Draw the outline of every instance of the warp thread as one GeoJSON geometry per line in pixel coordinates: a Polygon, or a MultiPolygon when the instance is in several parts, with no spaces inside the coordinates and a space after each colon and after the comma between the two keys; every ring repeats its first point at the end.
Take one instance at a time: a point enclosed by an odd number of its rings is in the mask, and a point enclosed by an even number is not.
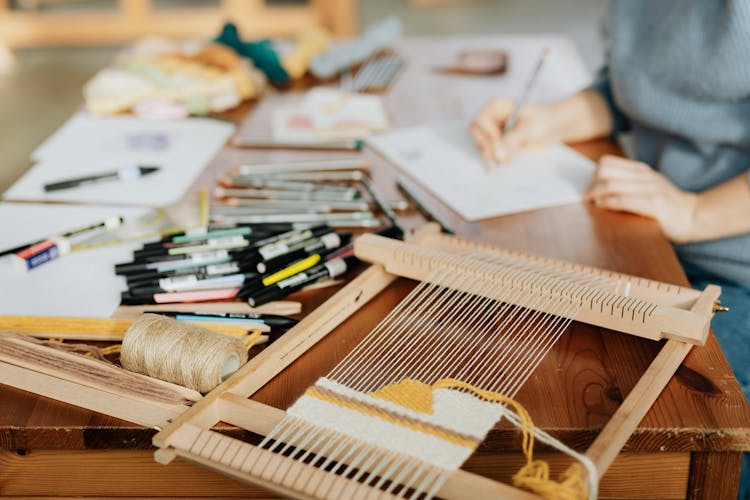
{"type": "Polygon", "coordinates": [[[204,328],[156,314],[143,314],[138,320],[134,321],[127,331],[122,343],[120,359],[122,365],[125,369],[191,388],[202,393],[207,393],[234,372],[247,361],[247,347],[242,339],[219,334],[204,328]]]}

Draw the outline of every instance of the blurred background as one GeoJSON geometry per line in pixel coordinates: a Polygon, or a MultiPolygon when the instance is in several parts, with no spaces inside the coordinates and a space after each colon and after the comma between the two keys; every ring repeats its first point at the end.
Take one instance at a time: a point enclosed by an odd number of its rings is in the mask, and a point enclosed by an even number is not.
{"type": "Polygon", "coordinates": [[[96,72],[110,63],[119,50],[134,40],[147,35],[167,35],[182,38],[209,38],[216,35],[223,21],[231,17],[245,37],[291,37],[311,23],[322,23],[338,37],[357,35],[361,28],[391,14],[402,19],[406,36],[430,36],[551,33],[568,35],[578,48],[588,69],[593,72],[601,63],[603,56],[601,28],[606,2],[597,0],[346,0],[0,0],[0,192],[4,191],[29,167],[29,153],[82,105],[81,88],[96,72]]]}

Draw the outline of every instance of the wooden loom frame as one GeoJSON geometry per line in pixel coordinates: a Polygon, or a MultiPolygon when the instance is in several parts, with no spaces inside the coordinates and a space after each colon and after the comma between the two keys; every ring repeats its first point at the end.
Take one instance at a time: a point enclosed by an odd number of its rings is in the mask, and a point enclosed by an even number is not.
{"type": "MultiPolygon", "coordinates": [[[[257,434],[266,435],[284,418],[287,412],[247,399],[306,351],[399,277],[387,271],[405,267],[390,255],[383,256],[383,248],[395,250],[409,245],[400,242],[390,243],[376,236],[366,235],[355,244],[355,254],[366,259],[384,257],[385,265],[373,265],[315,310],[294,328],[251,360],[234,375],[177,418],[154,437],[153,442],[159,449],[155,454],[157,461],[166,464],[178,456],[229,476],[292,498],[312,498],[306,494],[263,478],[253,476],[241,468],[252,453],[273,470],[283,466],[309,483],[327,481],[333,491],[353,493],[356,488],[364,488],[371,498],[392,498],[385,493],[261,449],[237,439],[228,437],[210,429],[221,420],[257,434]]],[[[682,327],[693,331],[685,337],[672,330],[662,337],[669,338],[649,367],[585,453],[595,465],[601,478],[694,345],[705,342],[715,303],[720,293],[720,287],[709,285],[704,292],[551,259],[524,256],[540,264],[590,275],[623,280],[637,297],[658,302],[667,318],[674,317],[682,327]]],[[[437,494],[440,498],[453,499],[470,497],[479,499],[502,498],[537,498],[534,494],[458,469],[453,471],[437,494]]],[[[434,249],[451,250],[486,249],[517,256],[522,254],[439,234],[436,226],[431,225],[411,240],[434,249]]],[[[611,304],[612,318],[618,312],[622,319],[628,310],[619,302],[611,304]]],[[[659,338],[648,332],[626,332],[648,338],[659,338]]],[[[612,327],[622,326],[617,320],[612,327]]]]}

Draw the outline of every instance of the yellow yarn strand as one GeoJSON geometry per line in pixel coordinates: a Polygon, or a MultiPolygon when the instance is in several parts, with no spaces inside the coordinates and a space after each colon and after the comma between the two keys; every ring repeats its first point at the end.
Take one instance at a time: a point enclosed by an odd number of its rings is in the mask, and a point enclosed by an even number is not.
{"type": "Polygon", "coordinates": [[[248,350],[249,349],[252,348],[256,343],[260,336],[261,336],[262,332],[258,330],[250,332],[246,337],[243,338],[243,342],[248,350]]]}
{"type": "Polygon", "coordinates": [[[121,352],[121,344],[116,344],[101,348],[100,349],[100,353],[104,356],[121,352]]]}
{"type": "Polygon", "coordinates": [[[549,478],[549,466],[544,460],[533,460],[534,432],[534,425],[529,413],[521,404],[510,398],[496,392],[484,390],[462,381],[448,378],[440,380],[433,385],[433,389],[445,388],[452,389],[465,389],[486,400],[497,402],[510,406],[518,417],[521,425],[522,437],[522,450],[527,462],[513,477],[514,486],[528,489],[544,498],[552,500],[578,500],[585,499],[588,494],[588,485],[584,479],[585,473],[577,462],[573,464],[562,474],[558,482],[549,478]]]}

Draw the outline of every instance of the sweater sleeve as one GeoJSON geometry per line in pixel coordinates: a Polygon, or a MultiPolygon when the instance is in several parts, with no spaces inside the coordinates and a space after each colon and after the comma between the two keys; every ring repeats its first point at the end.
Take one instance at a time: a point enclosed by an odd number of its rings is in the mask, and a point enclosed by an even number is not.
{"type": "Polygon", "coordinates": [[[605,65],[598,72],[590,88],[598,93],[603,97],[609,108],[612,115],[613,125],[612,136],[630,130],[631,125],[629,120],[616,104],[614,97],[609,74],[609,68],[605,65]]]}

